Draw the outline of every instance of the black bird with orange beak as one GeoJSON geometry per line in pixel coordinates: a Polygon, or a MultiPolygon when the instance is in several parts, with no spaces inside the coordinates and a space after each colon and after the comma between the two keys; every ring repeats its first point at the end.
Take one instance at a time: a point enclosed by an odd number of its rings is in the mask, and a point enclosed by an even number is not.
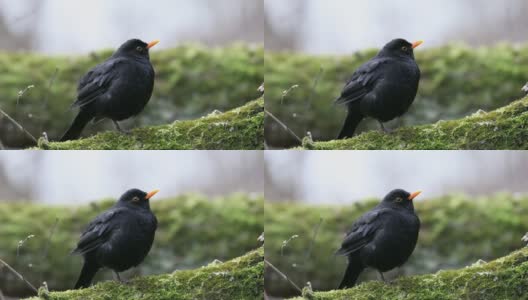
{"type": "Polygon", "coordinates": [[[84,264],[77,282],[74,288],[76,289],[88,287],[99,269],[105,267],[112,269],[120,280],[119,273],[140,264],[147,255],[152,246],[157,226],[157,219],[150,209],[149,199],[159,191],[157,190],[146,193],[138,189],[130,189],[122,195],[115,205],[95,218],[88,226],[82,234],[76,248],[71,253],[84,256],[84,264]]]}
{"type": "Polygon", "coordinates": [[[385,45],[375,57],[365,63],[356,70],[346,84],[339,97],[335,100],[336,104],[347,105],[348,113],[342,128],[337,138],[342,139],[352,137],[357,127],[364,117],[369,117],[376,119],[380,123],[382,131],[387,132],[382,122],[387,122],[403,115],[413,102],[417,93],[420,77],[420,70],[414,58],[414,49],[424,42],[420,41],[410,43],[403,39],[395,39],[385,45]]]}
{"type": "Polygon", "coordinates": [[[96,66],[80,79],[77,90],[78,96],[72,107],[78,107],[79,111],[76,117],[61,139],[63,141],[78,139],[87,123],[91,121],[95,122],[107,118],[112,120],[117,130],[124,133],[118,122],[137,115],[142,112],[149,100],[153,90],[155,73],[149,58],[149,49],[156,45],[159,41],[155,40],[148,44],[138,39],[131,39],[122,44],[116,52],[104,62],[96,66]]]}
{"type": "Polygon", "coordinates": [[[358,277],[365,268],[370,267],[376,269],[384,280],[383,273],[400,266],[406,262],[412,253],[417,242],[420,225],[420,221],[414,210],[413,200],[422,192],[409,193],[401,189],[395,189],[385,196],[381,203],[371,210],[363,215],[355,222],[342,243],[341,247],[335,254],[348,257],[348,265],[338,289],[353,287],[358,277]]]}

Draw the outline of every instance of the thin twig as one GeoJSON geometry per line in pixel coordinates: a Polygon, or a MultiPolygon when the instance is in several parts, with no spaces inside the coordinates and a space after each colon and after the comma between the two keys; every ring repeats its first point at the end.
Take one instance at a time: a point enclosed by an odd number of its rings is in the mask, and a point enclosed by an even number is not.
{"type": "MultiPolygon", "coordinates": [[[[48,103],[49,97],[51,90],[52,86],[54,83],[59,71],[59,68],[55,68],[55,70],[48,83],[48,84],[43,101],[42,108],[43,106],[43,111],[47,111],[48,107],[48,103]]],[[[44,122],[41,122],[40,131],[43,131],[44,129],[44,122]]]]}
{"type": "Polygon", "coordinates": [[[18,243],[17,247],[16,256],[18,258],[20,252],[20,248],[29,240],[35,237],[35,235],[31,234],[27,236],[24,240],[20,240],[18,243]]]}
{"type": "Polygon", "coordinates": [[[302,144],[302,139],[297,136],[289,127],[282,122],[276,117],[268,111],[265,108],[265,113],[269,116],[276,122],[293,137],[300,143],[302,144]]]}
{"type": "Polygon", "coordinates": [[[24,276],[19,273],[13,268],[11,266],[1,259],[0,258],[0,263],[4,265],[6,267],[21,280],[27,284],[34,292],[38,294],[38,291],[29,281],[24,278],[24,276]]]}
{"type": "Polygon", "coordinates": [[[34,85],[28,85],[28,86],[24,88],[25,89],[19,91],[17,95],[16,107],[18,107],[19,104],[21,99],[24,95],[27,92],[31,89],[34,88],[34,85]]]}
{"type": "Polygon", "coordinates": [[[310,256],[313,249],[314,244],[320,228],[322,224],[323,220],[321,217],[319,222],[314,229],[314,233],[310,242],[310,244],[305,255],[305,260],[309,259],[310,256]]]}
{"type": "MultiPolygon", "coordinates": [[[[43,249],[41,257],[41,261],[45,261],[46,257],[47,257],[50,243],[52,238],[54,234],[59,221],[59,218],[56,218],[55,222],[47,238],[46,243],[43,249]]],[[[41,283],[43,281],[44,273],[44,269],[42,269],[42,271],[40,275],[40,279],[41,283]]]]}
{"type": "MultiPolygon", "coordinates": [[[[303,263],[303,268],[304,266],[304,265],[309,259],[312,253],[318,233],[323,221],[323,217],[322,219],[321,217],[319,222],[314,228],[313,234],[308,248],[305,254],[305,257],[303,263]]],[[[307,281],[309,280],[306,268],[305,271],[303,275],[303,281],[307,281]]]]}
{"type": "Polygon", "coordinates": [[[1,109],[0,110],[0,114],[1,114],[5,117],[12,123],[20,130],[23,132],[36,144],[38,143],[37,139],[21,125],[6,113],[1,109]]]}
{"type": "Polygon", "coordinates": [[[302,293],[302,289],[291,280],[288,277],[288,276],[283,273],[266,259],[264,259],[264,262],[270,267],[279,275],[285,280],[289,282],[295,289],[301,293],[302,293]]]}
{"type": "MultiPolygon", "coordinates": [[[[313,82],[312,87],[310,93],[306,102],[306,111],[311,111],[312,105],[312,101],[316,91],[317,86],[322,77],[324,73],[324,68],[322,67],[320,67],[319,73],[318,73],[313,82]]],[[[304,132],[307,132],[309,128],[308,127],[306,121],[305,124],[304,132]]]]}
{"type": "Polygon", "coordinates": [[[285,98],[291,91],[299,87],[300,86],[296,84],[292,86],[291,87],[284,91],[283,91],[280,103],[282,104],[280,105],[282,105],[285,98]]]}
{"type": "Polygon", "coordinates": [[[284,248],[293,240],[299,237],[298,235],[294,235],[292,236],[287,240],[283,241],[283,244],[282,242],[280,253],[281,251],[281,256],[284,256],[283,253],[284,248]]]}
{"type": "Polygon", "coordinates": [[[46,243],[43,250],[41,257],[41,259],[45,259],[48,253],[50,243],[52,236],[53,236],[59,221],[59,218],[56,218],[55,222],[52,228],[48,237],[47,238],[46,243]]]}

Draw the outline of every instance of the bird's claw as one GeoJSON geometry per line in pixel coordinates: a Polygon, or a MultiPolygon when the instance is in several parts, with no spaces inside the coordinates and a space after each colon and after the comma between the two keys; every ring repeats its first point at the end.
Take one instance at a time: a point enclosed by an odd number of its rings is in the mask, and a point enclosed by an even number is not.
{"type": "Polygon", "coordinates": [[[129,131],[122,129],[117,121],[114,121],[114,123],[116,130],[120,132],[122,134],[126,135],[130,135],[131,133],[131,131],[129,131]]]}
{"type": "Polygon", "coordinates": [[[393,131],[394,130],[386,129],[383,123],[379,121],[380,127],[382,132],[386,134],[391,134],[393,131]]]}

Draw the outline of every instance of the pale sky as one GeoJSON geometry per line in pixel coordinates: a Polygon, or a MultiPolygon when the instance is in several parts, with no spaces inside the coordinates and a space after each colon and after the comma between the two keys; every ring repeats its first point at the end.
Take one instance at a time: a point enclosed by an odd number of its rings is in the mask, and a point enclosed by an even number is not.
{"type": "MultiPolygon", "coordinates": [[[[296,3],[280,0],[264,0],[266,9],[270,14],[273,25],[278,29],[294,29],[301,42],[301,51],[316,54],[343,54],[366,48],[379,48],[392,39],[401,37],[410,41],[419,40],[425,40],[423,47],[433,47],[450,42],[464,42],[467,36],[459,35],[460,32],[471,35],[476,29],[482,32],[499,30],[506,31],[496,42],[508,40],[507,34],[515,29],[520,30],[515,24],[503,23],[497,23],[495,17],[509,16],[516,12],[515,8],[508,6],[508,1],[486,0],[378,0],[372,1],[350,0],[303,0],[303,6],[307,15],[299,22],[295,23],[290,20],[290,15],[295,12],[292,8],[296,3]]],[[[525,34],[521,41],[528,42],[528,34],[525,34]]]]}
{"type": "Polygon", "coordinates": [[[260,151],[66,151],[44,152],[3,151],[0,154],[0,164],[7,166],[7,175],[23,187],[30,184],[35,190],[34,199],[49,203],[65,203],[93,201],[106,197],[118,197],[125,191],[131,188],[138,188],[144,191],[160,188],[159,199],[189,192],[195,192],[216,195],[223,195],[235,192],[263,193],[263,159],[260,151]],[[35,161],[35,155],[41,156],[35,161]]]}
{"type": "Polygon", "coordinates": [[[411,191],[423,190],[423,199],[453,193],[486,194],[504,191],[528,193],[526,182],[528,175],[528,154],[524,151],[311,151],[304,153],[304,163],[294,167],[295,156],[302,154],[297,151],[267,151],[266,156],[266,163],[270,165],[275,181],[299,191],[295,200],[314,203],[349,203],[369,197],[382,197],[392,189],[401,188],[411,191]]]}

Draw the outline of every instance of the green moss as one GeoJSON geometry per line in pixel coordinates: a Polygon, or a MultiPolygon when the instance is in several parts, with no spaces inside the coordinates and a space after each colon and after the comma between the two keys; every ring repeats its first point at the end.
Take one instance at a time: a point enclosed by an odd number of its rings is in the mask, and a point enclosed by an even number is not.
{"type": "Polygon", "coordinates": [[[46,296],[30,298],[34,300],[40,299],[59,300],[83,299],[147,299],[158,300],[165,299],[169,300],[198,299],[261,299],[263,288],[263,249],[261,248],[243,256],[224,263],[212,263],[208,266],[193,270],[179,271],[169,274],[140,277],[132,280],[129,284],[122,284],[114,281],[104,282],[86,289],[46,293],[46,296]]]}
{"type": "Polygon", "coordinates": [[[39,143],[39,149],[62,150],[114,150],[118,149],[127,150],[163,150],[167,149],[180,150],[242,150],[246,149],[250,150],[263,149],[264,145],[263,136],[264,103],[263,98],[250,102],[239,108],[223,113],[213,113],[207,116],[195,120],[179,121],[166,125],[139,128],[135,129],[128,135],[114,131],[101,133],[89,138],[65,142],[39,143]]]}
{"type": "MultiPolygon", "coordinates": [[[[429,124],[442,120],[452,120],[464,117],[480,109],[488,111],[501,107],[522,96],[521,87],[526,83],[528,71],[528,45],[520,46],[502,44],[490,47],[474,48],[463,45],[451,45],[429,49],[418,49],[415,54],[422,73],[418,94],[409,112],[401,118],[402,126],[429,124]]],[[[345,56],[315,56],[293,53],[275,53],[267,51],[265,55],[266,108],[286,124],[301,137],[310,130],[315,141],[330,140],[337,136],[346,112],[344,108],[332,105],[351,73],[360,65],[375,55],[376,50],[372,49],[345,56]],[[294,85],[299,85],[285,96],[282,93],[294,85]],[[317,82],[315,90],[311,87],[317,82]]],[[[288,134],[271,120],[266,119],[265,131],[267,143],[274,147],[291,147],[298,144],[288,134]]],[[[367,120],[360,125],[359,132],[378,128],[377,121],[367,120]]],[[[387,124],[391,127],[397,127],[397,124],[387,124]]]]}
{"type": "MultiPolygon", "coordinates": [[[[409,275],[433,273],[440,270],[459,268],[475,262],[479,259],[490,260],[506,255],[522,246],[521,238],[528,228],[528,196],[505,194],[499,194],[494,196],[472,198],[461,195],[453,195],[415,202],[415,207],[422,223],[416,248],[408,262],[395,271],[385,274],[387,279],[396,275],[409,275]]],[[[265,228],[266,234],[265,257],[300,286],[310,281],[314,290],[330,290],[337,287],[346,266],[346,258],[332,255],[342,242],[343,235],[357,218],[377,204],[380,200],[371,200],[350,205],[316,206],[292,203],[265,203],[265,228]],[[310,246],[314,230],[319,222],[323,219],[310,256],[306,259],[306,253],[310,246]],[[294,235],[299,235],[290,241],[283,248],[283,243],[294,235]]],[[[289,284],[270,270],[266,270],[265,281],[266,289],[272,296],[292,296],[297,293],[289,284]]],[[[371,270],[366,270],[359,281],[377,279],[377,273],[371,270]]]]}
{"type": "Polygon", "coordinates": [[[379,131],[370,131],[346,140],[336,140],[325,142],[317,142],[307,141],[302,144],[305,149],[329,150],[359,149],[396,150],[459,150],[463,149],[498,150],[502,149],[511,150],[521,150],[528,149],[528,96],[499,109],[489,112],[480,111],[472,115],[459,120],[445,121],[440,121],[434,124],[400,128],[389,134],[379,131]]]}
{"type": "MultiPolygon", "coordinates": [[[[176,120],[193,119],[215,110],[225,111],[241,106],[249,99],[259,98],[258,86],[263,82],[263,71],[264,51],[262,46],[251,46],[239,44],[222,48],[212,48],[196,45],[183,45],[176,48],[163,50],[155,49],[151,52],[151,60],[156,72],[154,92],[145,110],[136,118],[127,122],[127,127],[168,124],[176,120]]],[[[0,52],[0,84],[1,108],[13,117],[35,136],[39,136],[45,130],[51,140],[58,139],[66,130],[77,111],[68,111],[76,96],[76,90],[78,79],[91,68],[111,55],[111,51],[103,50],[84,56],[47,56],[31,53],[18,53],[0,52]],[[17,100],[17,93],[30,85],[35,86],[17,100]]],[[[20,148],[32,143],[6,120],[0,118],[0,138],[6,146],[20,148]]],[[[104,121],[85,128],[84,136],[90,136],[97,132],[114,128],[111,122],[104,121]]]]}
{"type": "MultiPolygon", "coordinates": [[[[243,194],[235,194],[226,197],[211,199],[200,195],[188,194],[170,199],[154,200],[151,206],[159,221],[158,227],[152,249],[143,263],[125,274],[123,278],[139,275],[168,273],[178,269],[196,268],[210,262],[214,259],[225,260],[237,257],[259,246],[257,238],[263,231],[263,197],[243,194]]],[[[82,257],[69,255],[70,251],[74,248],[81,232],[93,217],[114,204],[114,199],[81,206],[53,206],[16,202],[10,203],[0,202],[0,219],[3,223],[0,227],[0,239],[2,243],[0,250],[0,257],[24,275],[36,286],[46,280],[51,290],[64,290],[72,287],[80,271],[82,263],[82,257]],[[47,240],[57,218],[59,221],[48,247],[46,259],[42,259],[47,240]],[[35,236],[24,243],[17,253],[18,242],[31,234],[35,236]]],[[[31,295],[26,286],[10,273],[2,271],[0,275],[0,289],[7,295],[31,295]]],[[[112,278],[112,272],[102,269],[95,278],[95,282],[112,278]]]]}
{"type": "Polygon", "coordinates": [[[477,263],[473,266],[456,270],[440,271],[435,274],[402,277],[389,284],[377,281],[368,282],[347,290],[337,290],[326,292],[314,292],[309,299],[345,299],[349,300],[388,299],[442,300],[475,299],[483,300],[508,299],[525,299],[528,292],[528,248],[524,248],[504,257],[488,263],[477,263]]]}

